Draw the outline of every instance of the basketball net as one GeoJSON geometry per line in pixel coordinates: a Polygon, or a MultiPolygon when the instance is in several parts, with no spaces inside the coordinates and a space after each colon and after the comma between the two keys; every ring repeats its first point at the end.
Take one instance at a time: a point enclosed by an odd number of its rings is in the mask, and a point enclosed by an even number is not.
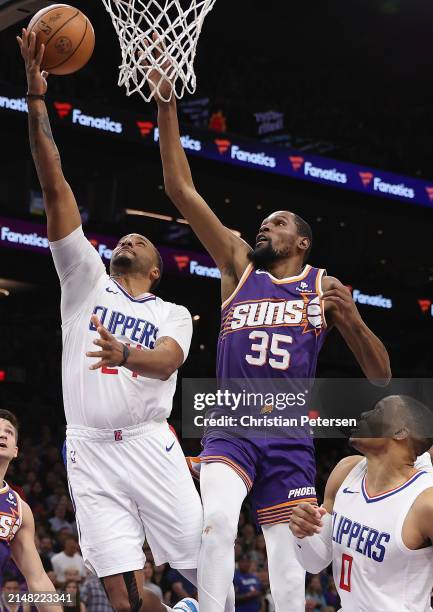
{"type": "Polygon", "coordinates": [[[168,103],[174,94],[178,99],[183,97],[185,90],[192,94],[196,89],[196,76],[194,70],[194,63],[197,45],[205,17],[213,7],[216,0],[102,0],[112,19],[120,44],[122,55],[122,62],[120,66],[118,85],[125,86],[128,96],[137,92],[148,102],[156,95],[168,103]],[[162,75],[157,88],[150,87],[150,92],[145,86],[148,81],[148,76],[153,69],[162,75]],[[160,88],[165,79],[173,85],[168,99],[161,95],[160,88]],[[163,49],[163,54],[154,53],[158,44],[158,49],[163,49]],[[151,40],[154,32],[159,36],[157,41],[151,40]],[[183,10],[181,3],[185,6],[183,10]]]}

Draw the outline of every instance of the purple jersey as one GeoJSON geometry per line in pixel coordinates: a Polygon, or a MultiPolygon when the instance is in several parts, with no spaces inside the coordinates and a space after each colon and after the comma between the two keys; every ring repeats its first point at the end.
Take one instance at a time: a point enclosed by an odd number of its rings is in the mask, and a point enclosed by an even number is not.
{"type": "Polygon", "coordinates": [[[2,575],[4,569],[10,558],[10,543],[21,525],[22,521],[22,517],[21,500],[17,493],[10,488],[5,482],[0,490],[0,575],[2,575]]]}
{"type": "Polygon", "coordinates": [[[318,356],[324,340],[326,327],[323,310],[321,282],[325,271],[306,265],[302,273],[298,276],[285,279],[276,279],[266,271],[256,270],[250,264],[244,273],[234,294],[223,304],[221,329],[218,342],[217,361],[217,376],[218,380],[229,379],[252,379],[283,378],[312,379],[315,375],[318,356]]]}

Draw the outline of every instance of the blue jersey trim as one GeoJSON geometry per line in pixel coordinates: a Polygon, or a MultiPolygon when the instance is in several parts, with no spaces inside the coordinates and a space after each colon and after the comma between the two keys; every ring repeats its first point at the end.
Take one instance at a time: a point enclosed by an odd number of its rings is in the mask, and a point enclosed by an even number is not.
{"type": "Polygon", "coordinates": [[[116,281],[112,278],[109,279],[116,284],[116,285],[127,298],[131,301],[138,303],[144,303],[148,301],[152,301],[156,300],[156,296],[155,296],[151,294],[142,298],[138,299],[134,298],[116,281]]]}
{"type": "Polygon", "coordinates": [[[365,476],[363,477],[361,489],[365,500],[368,503],[372,503],[383,500],[389,497],[398,493],[403,490],[409,486],[414,482],[422,475],[428,472],[422,471],[414,475],[411,479],[401,486],[393,490],[388,492],[381,495],[370,498],[367,493],[365,483],[365,476]]]}

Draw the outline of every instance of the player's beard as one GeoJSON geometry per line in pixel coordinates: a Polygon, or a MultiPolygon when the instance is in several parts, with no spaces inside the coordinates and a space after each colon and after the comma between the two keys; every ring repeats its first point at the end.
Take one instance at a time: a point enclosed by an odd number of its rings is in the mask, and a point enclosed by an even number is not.
{"type": "Polygon", "coordinates": [[[121,274],[133,271],[134,267],[134,261],[133,259],[121,254],[117,255],[118,256],[113,257],[110,263],[110,273],[112,276],[116,274],[121,274]]]}
{"type": "Polygon", "coordinates": [[[262,269],[266,270],[274,263],[279,260],[288,256],[289,254],[289,249],[287,249],[283,252],[276,251],[272,245],[271,241],[267,241],[266,245],[260,245],[259,247],[255,247],[248,255],[248,257],[252,263],[255,269],[262,269]]]}

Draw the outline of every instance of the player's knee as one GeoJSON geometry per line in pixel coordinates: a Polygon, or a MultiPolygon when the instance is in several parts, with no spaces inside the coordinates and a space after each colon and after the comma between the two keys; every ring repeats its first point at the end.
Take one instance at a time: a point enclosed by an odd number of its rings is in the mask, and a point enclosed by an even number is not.
{"type": "Polygon", "coordinates": [[[203,536],[203,540],[207,538],[216,538],[220,541],[224,541],[234,543],[237,533],[237,521],[233,521],[232,517],[222,510],[218,510],[205,515],[204,519],[203,536]]]}

